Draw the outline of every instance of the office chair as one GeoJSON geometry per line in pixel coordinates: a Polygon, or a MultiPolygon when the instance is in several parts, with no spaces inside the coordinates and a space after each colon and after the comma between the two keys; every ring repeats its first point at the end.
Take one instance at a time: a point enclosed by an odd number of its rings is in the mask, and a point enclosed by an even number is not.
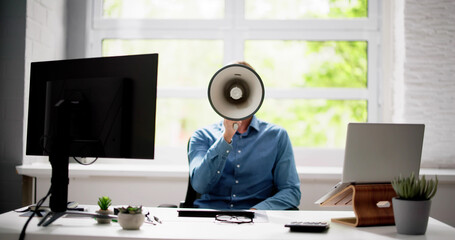
{"type": "Polygon", "coordinates": [[[188,176],[188,183],[186,195],[184,201],[181,201],[178,206],[173,204],[161,204],[157,207],[174,208],[178,208],[176,207],[183,208],[196,208],[198,207],[193,205],[193,204],[196,199],[200,198],[200,194],[195,191],[192,186],[190,181],[190,176],[188,176]]]}
{"type": "MultiPolygon", "coordinates": [[[[185,200],[180,202],[179,207],[182,208],[195,208],[197,207],[193,204],[196,199],[200,198],[201,195],[194,190],[191,184],[190,174],[189,176],[188,174],[188,181],[187,190],[185,198],[185,200]]],[[[188,155],[189,147],[190,140],[188,140],[187,145],[187,151],[188,165],[190,162],[190,160],[188,155]]]]}
{"type": "Polygon", "coordinates": [[[185,200],[180,202],[179,207],[182,208],[196,208],[198,207],[193,205],[195,204],[193,204],[196,199],[200,198],[200,194],[195,191],[191,185],[190,178],[189,176],[188,178],[188,182],[187,191],[186,193],[185,200]]]}

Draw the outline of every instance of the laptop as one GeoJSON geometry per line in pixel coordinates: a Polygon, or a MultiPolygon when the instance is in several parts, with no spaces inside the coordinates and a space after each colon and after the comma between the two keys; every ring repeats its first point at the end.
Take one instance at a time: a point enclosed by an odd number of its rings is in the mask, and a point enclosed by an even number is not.
{"type": "Polygon", "coordinates": [[[425,124],[401,124],[379,123],[348,123],[342,178],[340,182],[333,187],[330,191],[315,202],[315,204],[321,204],[351,184],[390,183],[396,176],[408,176],[413,172],[418,176],[420,168],[421,157],[425,124]]]}

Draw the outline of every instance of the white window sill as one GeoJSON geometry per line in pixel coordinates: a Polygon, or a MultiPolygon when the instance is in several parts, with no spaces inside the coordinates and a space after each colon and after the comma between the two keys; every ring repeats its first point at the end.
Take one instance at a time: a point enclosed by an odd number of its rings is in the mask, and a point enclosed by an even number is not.
{"type": "MultiPolygon", "coordinates": [[[[188,165],[184,164],[165,164],[154,161],[138,161],[133,163],[128,161],[117,161],[113,162],[100,160],[92,165],[81,165],[77,163],[70,163],[69,170],[69,177],[75,178],[100,177],[123,177],[178,178],[188,178],[188,165]]],[[[297,169],[300,179],[305,180],[341,180],[342,167],[331,167],[299,166],[297,169]]],[[[16,167],[18,174],[23,175],[40,178],[45,177],[49,178],[51,175],[51,165],[47,162],[35,162],[33,163],[21,165],[16,167]]],[[[431,176],[437,175],[440,182],[455,182],[455,169],[431,169],[425,168],[421,170],[420,174],[431,176]]]]}

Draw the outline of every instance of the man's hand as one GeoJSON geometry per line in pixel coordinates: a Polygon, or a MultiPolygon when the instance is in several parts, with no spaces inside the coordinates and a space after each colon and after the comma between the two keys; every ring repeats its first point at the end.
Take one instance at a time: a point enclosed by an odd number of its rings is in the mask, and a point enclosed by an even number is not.
{"type": "Polygon", "coordinates": [[[236,131],[233,127],[234,123],[237,123],[238,125],[238,127],[240,127],[242,123],[242,121],[233,121],[225,119],[224,120],[224,127],[225,129],[224,134],[224,138],[226,142],[230,144],[234,135],[237,130],[236,131]]]}

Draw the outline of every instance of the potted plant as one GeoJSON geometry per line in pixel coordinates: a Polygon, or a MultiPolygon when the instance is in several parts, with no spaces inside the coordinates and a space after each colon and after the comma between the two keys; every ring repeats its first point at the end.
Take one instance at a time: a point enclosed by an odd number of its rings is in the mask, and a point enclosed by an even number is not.
{"type": "Polygon", "coordinates": [[[430,213],[431,200],[435,195],[437,190],[438,180],[437,176],[433,179],[427,180],[424,175],[420,180],[413,172],[409,177],[404,178],[400,177],[396,178],[392,181],[392,186],[398,196],[392,199],[395,222],[397,228],[397,232],[401,234],[418,235],[425,234],[430,213]]]}
{"type": "MultiPolygon", "coordinates": [[[[98,214],[103,215],[108,215],[113,214],[113,211],[109,210],[112,200],[108,197],[107,196],[103,196],[98,199],[98,206],[101,208],[97,211],[96,211],[98,214]]],[[[96,218],[97,222],[101,224],[111,223],[111,219],[109,218],[96,218]]]]}
{"type": "Polygon", "coordinates": [[[128,207],[124,207],[118,208],[118,221],[122,228],[126,230],[137,230],[141,227],[144,222],[145,217],[142,213],[142,206],[137,207],[129,206],[128,207]]]}

